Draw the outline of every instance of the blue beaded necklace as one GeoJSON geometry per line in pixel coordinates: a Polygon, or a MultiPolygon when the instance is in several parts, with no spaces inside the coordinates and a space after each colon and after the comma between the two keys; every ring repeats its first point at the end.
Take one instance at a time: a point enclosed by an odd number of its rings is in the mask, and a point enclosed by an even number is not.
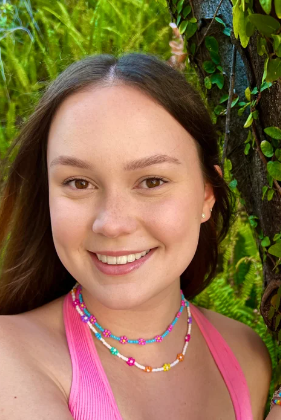
{"type": "Polygon", "coordinates": [[[90,314],[90,313],[87,309],[82,296],[82,286],[78,283],[75,291],[75,295],[74,306],[78,305],[85,314],[81,317],[83,322],[87,323],[89,321],[97,327],[101,331],[101,335],[99,332],[97,338],[102,338],[102,335],[107,338],[111,338],[118,341],[122,344],[127,344],[125,343],[143,345],[152,343],[157,342],[159,343],[170,333],[177,322],[180,316],[183,311],[184,307],[189,305],[188,301],[184,297],[182,290],[181,291],[182,300],[181,302],[181,306],[173,321],[162,335],[158,335],[151,339],[145,340],[144,338],[140,338],[135,340],[128,339],[126,336],[122,336],[118,337],[111,333],[108,329],[104,329],[101,325],[99,325],[94,315],[90,314]]]}

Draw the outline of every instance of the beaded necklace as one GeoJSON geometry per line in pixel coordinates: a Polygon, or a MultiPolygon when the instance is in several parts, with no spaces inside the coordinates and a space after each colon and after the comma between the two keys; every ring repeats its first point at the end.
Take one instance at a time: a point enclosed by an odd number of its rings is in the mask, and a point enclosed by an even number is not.
{"type": "Polygon", "coordinates": [[[107,329],[102,328],[98,323],[95,316],[90,314],[90,313],[87,309],[83,299],[81,291],[82,291],[82,287],[78,282],[74,287],[76,290],[75,295],[74,306],[79,305],[81,310],[84,312],[82,319],[82,321],[86,323],[90,320],[91,323],[102,332],[102,335],[106,338],[112,338],[118,341],[122,344],[134,344],[143,345],[152,343],[156,342],[160,343],[172,330],[175,325],[180,317],[183,310],[186,305],[186,301],[183,294],[182,289],[181,292],[182,298],[181,302],[181,306],[175,317],[175,318],[164,333],[156,336],[152,339],[145,340],[144,338],[140,338],[136,340],[129,339],[125,336],[118,337],[114,335],[107,329]],[[77,284],[79,286],[76,288],[77,284]]]}
{"type": "MultiPolygon", "coordinates": [[[[188,315],[188,328],[182,352],[178,354],[176,360],[170,364],[171,363],[166,363],[161,367],[157,368],[153,368],[150,366],[145,366],[138,363],[135,359],[131,357],[127,357],[123,355],[115,348],[111,346],[105,340],[102,336],[96,329],[94,326],[93,317],[89,312],[90,316],[86,314],[86,318],[84,309],[86,309],[85,303],[79,299],[79,301],[76,297],[77,285],[79,289],[79,294],[81,294],[81,285],[77,283],[70,292],[72,297],[73,304],[77,311],[80,315],[82,321],[88,325],[91,330],[95,333],[96,338],[100,340],[110,351],[113,356],[116,356],[123,360],[130,366],[135,366],[140,369],[148,373],[155,372],[165,371],[169,371],[173,367],[180,362],[184,360],[184,358],[190,339],[192,319],[190,311],[189,303],[185,298],[184,300],[188,315]]],[[[126,343],[129,342],[127,339],[126,343]]]]}

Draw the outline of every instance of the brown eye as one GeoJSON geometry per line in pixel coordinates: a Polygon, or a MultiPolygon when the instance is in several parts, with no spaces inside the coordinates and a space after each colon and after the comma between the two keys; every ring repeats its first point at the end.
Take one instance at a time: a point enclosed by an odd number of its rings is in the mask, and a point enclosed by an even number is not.
{"type": "Polygon", "coordinates": [[[89,183],[88,181],[84,180],[78,180],[80,179],[74,181],[74,183],[76,188],[79,189],[86,189],[89,183]]]}
{"type": "Polygon", "coordinates": [[[148,187],[151,188],[159,186],[159,183],[161,180],[157,178],[150,178],[152,179],[147,179],[146,182],[148,187]]]}
{"type": "Polygon", "coordinates": [[[152,178],[147,178],[140,183],[145,183],[147,186],[148,187],[143,189],[154,189],[160,187],[164,184],[168,182],[163,179],[158,177],[150,177],[152,178]],[[163,184],[158,184],[161,183],[163,184]]]}

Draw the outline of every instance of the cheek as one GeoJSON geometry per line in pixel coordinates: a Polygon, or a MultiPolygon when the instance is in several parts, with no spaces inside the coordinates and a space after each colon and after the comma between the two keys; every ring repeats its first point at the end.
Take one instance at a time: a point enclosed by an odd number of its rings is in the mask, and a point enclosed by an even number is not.
{"type": "MultiPolygon", "coordinates": [[[[194,195],[191,194],[174,197],[168,200],[162,202],[158,209],[152,209],[154,214],[153,221],[150,226],[150,231],[164,248],[164,253],[167,270],[167,276],[180,276],[191,262],[197,249],[201,224],[200,211],[200,203],[194,199],[194,195]]],[[[150,223],[152,220],[150,217],[150,223]]]]}
{"type": "Polygon", "coordinates": [[[188,194],[190,195],[184,194],[171,197],[154,206],[151,206],[147,215],[147,220],[150,220],[151,229],[155,229],[163,239],[163,242],[171,240],[173,244],[178,241],[181,243],[184,240],[192,239],[193,235],[197,235],[200,228],[200,220],[198,216],[200,213],[200,204],[194,198],[194,194],[188,194]]]}
{"type": "Polygon", "coordinates": [[[80,205],[64,197],[50,198],[50,211],[51,223],[53,238],[56,247],[62,245],[65,249],[71,246],[78,247],[85,236],[85,233],[87,229],[87,217],[86,212],[87,206],[80,205]]]}

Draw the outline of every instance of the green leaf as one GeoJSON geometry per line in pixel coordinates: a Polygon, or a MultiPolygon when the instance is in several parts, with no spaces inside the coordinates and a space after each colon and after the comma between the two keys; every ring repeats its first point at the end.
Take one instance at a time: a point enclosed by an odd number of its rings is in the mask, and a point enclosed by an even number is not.
{"type": "Polygon", "coordinates": [[[206,72],[209,73],[214,73],[216,71],[216,67],[214,63],[211,61],[204,61],[203,63],[203,67],[206,72]]]}
{"type": "Polygon", "coordinates": [[[186,18],[188,16],[192,9],[190,5],[186,6],[185,6],[182,13],[183,17],[186,18]]]}
{"type": "Polygon", "coordinates": [[[269,36],[275,32],[280,29],[280,24],[276,19],[271,16],[268,16],[261,14],[254,13],[254,14],[249,15],[248,18],[251,23],[255,25],[255,26],[259,32],[266,36],[269,36]]]}
{"type": "Polygon", "coordinates": [[[237,186],[237,180],[235,179],[233,179],[229,184],[230,189],[234,190],[237,186]]]}
{"type": "Polygon", "coordinates": [[[233,108],[237,103],[239,99],[239,95],[237,98],[233,100],[231,104],[231,108],[233,108]]]}
{"type": "Polygon", "coordinates": [[[281,237],[281,233],[277,234],[275,234],[273,240],[274,241],[278,241],[281,237]]]}
{"type": "Polygon", "coordinates": [[[262,83],[266,80],[267,76],[268,68],[269,57],[267,57],[264,62],[264,70],[262,78],[262,83]]]}
{"type": "Polygon", "coordinates": [[[272,146],[270,142],[269,144],[269,142],[265,140],[261,142],[260,146],[263,153],[266,157],[272,157],[274,153],[273,147],[272,146]]]}
{"type": "Polygon", "coordinates": [[[218,64],[217,68],[219,71],[223,73],[223,68],[219,65],[218,64]]]}
{"type": "Polygon", "coordinates": [[[231,28],[227,27],[225,28],[224,28],[223,32],[225,35],[230,37],[231,33],[231,28]]]}
{"type": "Polygon", "coordinates": [[[217,65],[220,63],[220,55],[217,53],[212,51],[211,53],[210,51],[210,55],[213,62],[217,65]]]}
{"type": "Polygon", "coordinates": [[[222,89],[224,85],[224,76],[220,73],[214,73],[216,74],[212,74],[210,77],[212,84],[216,84],[219,89],[222,89]]]}
{"type": "Polygon", "coordinates": [[[219,46],[217,40],[212,36],[207,36],[205,39],[205,45],[209,52],[214,52],[218,53],[219,51],[219,46]]]}
{"type": "Polygon", "coordinates": [[[238,116],[241,116],[244,112],[248,105],[249,104],[246,105],[242,107],[238,110],[238,116]]]}
{"type": "Polygon", "coordinates": [[[247,19],[246,20],[246,33],[247,37],[249,37],[250,38],[254,33],[256,29],[254,25],[247,19]]]}
{"type": "Polygon", "coordinates": [[[189,22],[186,20],[184,21],[182,21],[179,27],[180,34],[183,34],[185,31],[189,22]]]}
{"type": "Polygon", "coordinates": [[[210,79],[210,77],[205,77],[204,82],[204,84],[207,89],[211,89],[212,85],[212,83],[210,79]]]}
{"type": "Polygon", "coordinates": [[[272,4],[272,0],[259,0],[261,6],[266,14],[269,15],[271,11],[272,4]]]}
{"type": "Polygon", "coordinates": [[[245,90],[245,96],[248,101],[252,100],[251,99],[251,92],[249,87],[248,86],[245,90]]]}
{"type": "Polygon", "coordinates": [[[269,161],[267,164],[267,169],[269,174],[275,179],[279,181],[281,181],[281,163],[277,161],[269,161]]]}
{"type": "Polygon", "coordinates": [[[180,13],[181,13],[182,8],[183,6],[184,0],[180,0],[177,5],[177,12],[180,13]]]}
{"type": "Polygon", "coordinates": [[[253,113],[253,119],[256,119],[254,120],[258,119],[259,115],[259,111],[257,110],[256,109],[253,113]]]}
{"type": "Polygon", "coordinates": [[[186,30],[185,34],[185,38],[188,39],[189,39],[194,35],[197,30],[197,23],[195,23],[189,22],[189,23],[186,30]]]}
{"type": "Polygon", "coordinates": [[[277,256],[275,257],[281,258],[281,242],[279,242],[271,246],[268,250],[268,252],[272,255],[277,256]]]}
{"type": "Polygon", "coordinates": [[[263,186],[262,191],[263,195],[262,193],[262,200],[264,200],[264,197],[269,187],[267,186],[263,186]]]}
{"type": "Polygon", "coordinates": [[[270,241],[269,237],[267,236],[261,241],[261,245],[264,247],[265,247],[269,246],[271,242],[270,241]]]}
{"type": "Polygon", "coordinates": [[[251,94],[257,94],[258,93],[258,89],[256,86],[251,92],[251,94]]]}
{"type": "Polygon", "coordinates": [[[244,125],[244,128],[246,128],[250,127],[253,121],[253,117],[252,113],[250,113],[244,125]]]}
{"type": "Polygon", "coordinates": [[[281,19],[281,4],[280,0],[275,0],[274,4],[275,6],[275,12],[278,18],[281,19]]]}
{"type": "Polygon", "coordinates": [[[214,109],[214,113],[217,115],[224,115],[226,110],[225,107],[224,107],[221,105],[217,105],[214,109]]]}
{"type": "MultiPolygon", "coordinates": [[[[278,331],[278,340],[279,342],[281,341],[281,329],[278,331]]],[[[276,1],[276,0],[275,0],[276,1]]],[[[278,1],[278,0],[277,1],[278,1]]]]}
{"type": "Polygon", "coordinates": [[[272,188],[273,184],[273,178],[268,172],[267,174],[267,178],[270,188],[272,188]]]}
{"type": "Polygon", "coordinates": [[[265,133],[271,137],[278,140],[281,140],[281,129],[278,127],[270,126],[272,127],[266,127],[264,130],[265,133]]]}
{"type": "Polygon", "coordinates": [[[198,22],[196,21],[198,20],[194,17],[193,16],[190,20],[189,18],[189,22],[194,23],[198,22]]]}
{"type": "Polygon", "coordinates": [[[270,59],[268,63],[266,81],[271,82],[278,80],[281,76],[281,58],[278,58],[274,59],[270,59]]]}
{"type": "Polygon", "coordinates": [[[281,163],[281,149],[279,148],[275,150],[275,155],[278,161],[279,160],[281,163]]]}
{"type": "Polygon", "coordinates": [[[176,23],[177,27],[178,26],[181,19],[181,15],[178,15],[176,23]]]}
{"type": "Polygon", "coordinates": [[[220,23],[225,27],[226,25],[223,20],[218,17],[215,17],[215,20],[220,23]]]}
{"type": "Polygon", "coordinates": [[[189,49],[191,54],[194,55],[194,54],[196,50],[196,43],[194,42],[191,44],[189,49]]]}
{"type": "Polygon", "coordinates": [[[257,41],[257,51],[260,56],[267,54],[267,43],[266,39],[260,36],[258,36],[257,41]]]}
{"type": "Polygon", "coordinates": [[[249,222],[252,227],[256,227],[257,225],[257,223],[255,219],[258,219],[258,217],[254,215],[252,215],[248,216],[248,218],[249,222]]]}
{"type": "Polygon", "coordinates": [[[238,39],[239,36],[241,44],[245,49],[247,46],[249,41],[249,37],[246,30],[248,20],[246,18],[245,13],[240,7],[240,2],[237,1],[237,2],[233,8],[233,26],[235,37],[238,39]]]}
{"type": "Polygon", "coordinates": [[[221,104],[222,103],[226,102],[228,100],[229,96],[228,94],[224,94],[220,99],[219,103],[221,104]]]}
{"type": "Polygon", "coordinates": [[[276,331],[279,325],[281,318],[281,314],[278,314],[275,321],[275,331],[276,331]]]}
{"type": "Polygon", "coordinates": [[[235,38],[238,39],[239,35],[239,22],[241,13],[243,13],[243,12],[240,8],[240,3],[241,2],[237,1],[233,8],[233,26],[235,38]]]}
{"type": "Polygon", "coordinates": [[[270,201],[271,201],[274,195],[275,191],[272,189],[270,189],[267,194],[267,200],[270,201]]]}
{"type": "Polygon", "coordinates": [[[280,294],[280,290],[278,289],[277,295],[274,306],[275,306],[275,309],[278,310],[280,306],[280,301],[281,297],[280,294]]]}
{"type": "Polygon", "coordinates": [[[250,143],[247,143],[244,150],[244,154],[247,155],[248,155],[249,151],[251,147],[250,143]]]}
{"type": "Polygon", "coordinates": [[[281,43],[281,35],[272,35],[273,41],[274,41],[273,43],[273,47],[275,51],[276,51],[281,43]]]}
{"type": "Polygon", "coordinates": [[[270,82],[265,82],[267,81],[263,82],[260,88],[260,92],[265,91],[263,90],[269,89],[272,85],[272,83],[270,82]]]}
{"type": "Polygon", "coordinates": [[[275,309],[272,305],[269,310],[268,315],[269,320],[271,320],[273,317],[275,313],[275,309]]]}

